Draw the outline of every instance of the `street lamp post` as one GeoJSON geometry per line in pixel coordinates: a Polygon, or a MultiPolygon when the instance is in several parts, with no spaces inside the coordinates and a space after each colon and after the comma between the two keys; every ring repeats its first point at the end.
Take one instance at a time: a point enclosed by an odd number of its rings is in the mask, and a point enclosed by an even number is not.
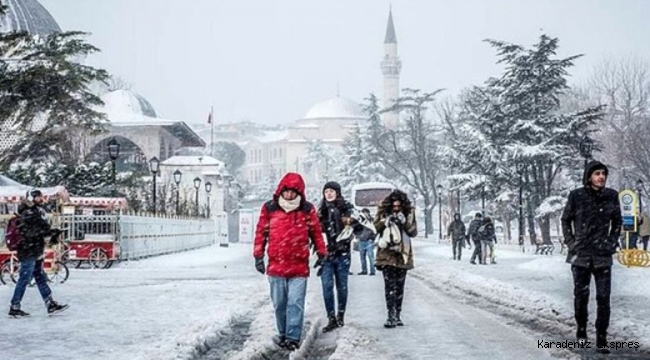
{"type": "Polygon", "coordinates": [[[593,149],[593,141],[589,136],[585,135],[580,142],[579,148],[581,156],[584,157],[584,168],[586,169],[588,161],[591,158],[593,149]]]}
{"type": "Polygon", "coordinates": [[[175,185],[176,183],[176,214],[178,217],[180,210],[179,200],[180,188],[180,184],[182,177],[182,172],[181,172],[177,169],[173,174],[175,185]]]}
{"type": "Polygon", "coordinates": [[[439,243],[442,242],[442,213],[441,209],[442,205],[441,198],[443,187],[441,184],[436,187],[437,191],[439,208],[439,243]]]}
{"type": "Polygon", "coordinates": [[[643,180],[639,179],[637,181],[637,189],[639,201],[639,216],[640,218],[643,214],[643,209],[642,198],[643,194],[644,184],[643,180]]]}
{"type": "Polygon", "coordinates": [[[196,204],[195,214],[197,218],[199,215],[199,190],[201,183],[201,179],[198,177],[197,177],[192,181],[194,182],[194,186],[196,190],[196,196],[195,198],[196,202],[195,206],[196,204]]]}
{"type": "Polygon", "coordinates": [[[120,143],[113,137],[108,143],[107,148],[108,146],[108,151],[112,164],[112,196],[117,198],[116,175],[116,161],[119,156],[120,148],[120,143]]]}
{"type": "Polygon", "coordinates": [[[483,175],[482,180],[481,198],[482,206],[482,215],[484,219],[485,217],[485,179],[483,175]]]}
{"type": "Polygon", "coordinates": [[[519,200],[518,198],[519,213],[518,228],[519,226],[518,235],[518,243],[524,253],[524,232],[523,201],[523,175],[524,165],[520,163],[517,165],[519,174],[519,200]]]}
{"type": "Polygon", "coordinates": [[[156,199],[156,192],[157,194],[156,186],[156,182],[157,174],[159,171],[159,165],[160,163],[158,158],[154,156],[150,159],[149,163],[150,167],[150,170],[153,176],[153,214],[156,215],[157,206],[156,199]]]}
{"type": "Polygon", "coordinates": [[[210,203],[211,197],[210,199],[210,194],[212,187],[212,186],[211,182],[207,181],[205,184],[205,189],[207,196],[207,208],[206,212],[207,214],[207,218],[210,218],[210,203]]]}

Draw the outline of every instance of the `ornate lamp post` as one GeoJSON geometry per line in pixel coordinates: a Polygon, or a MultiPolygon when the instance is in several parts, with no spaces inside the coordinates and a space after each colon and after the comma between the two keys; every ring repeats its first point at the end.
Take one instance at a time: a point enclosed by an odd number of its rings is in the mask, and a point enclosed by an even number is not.
{"type": "Polygon", "coordinates": [[[153,213],[155,216],[157,207],[156,198],[156,192],[157,194],[156,186],[156,182],[157,174],[159,171],[159,165],[160,163],[158,158],[154,156],[150,159],[149,163],[150,167],[150,170],[153,176],[153,213]]]}
{"type": "Polygon", "coordinates": [[[194,182],[194,186],[196,190],[196,196],[195,198],[196,202],[195,207],[196,205],[195,214],[197,218],[199,215],[199,190],[201,183],[202,180],[198,177],[197,177],[192,181],[194,182]]]}
{"type": "Polygon", "coordinates": [[[180,183],[182,178],[182,174],[183,173],[178,170],[176,170],[173,174],[174,181],[176,185],[176,214],[178,217],[180,210],[179,200],[180,188],[180,183]]]}
{"type": "Polygon", "coordinates": [[[580,153],[584,158],[584,167],[586,168],[589,159],[591,158],[593,149],[593,141],[589,136],[585,135],[582,139],[579,146],[580,153]]]}
{"type": "Polygon", "coordinates": [[[436,189],[437,189],[438,200],[439,208],[439,242],[443,241],[442,240],[442,210],[441,212],[442,204],[441,197],[443,189],[443,185],[437,185],[436,189]]]}
{"type": "Polygon", "coordinates": [[[212,183],[208,181],[205,184],[205,189],[207,196],[207,218],[210,218],[210,202],[211,198],[210,197],[210,193],[212,189],[212,183]]]}
{"type": "Polygon", "coordinates": [[[111,160],[112,164],[112,186],[113,184],[112,195],[113,197],[117,197],[116,176],[116,161],[119,156],[120,149],[121,145],[115,138],[112,138],[107,145],[109,156],[111,160]]]}

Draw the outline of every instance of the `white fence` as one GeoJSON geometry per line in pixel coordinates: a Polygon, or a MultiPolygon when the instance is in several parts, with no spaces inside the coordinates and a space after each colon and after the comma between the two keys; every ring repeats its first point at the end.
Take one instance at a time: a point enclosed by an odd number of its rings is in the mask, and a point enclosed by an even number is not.
{"type": "Polygon", "coordinates": [[[121,259],[130,260],[205,247],[215,243],[217,235],[217,228],[214,220],[202,219],[183,219],[131,216],[119,216],[119,238],[121,250],[121,259]]]}
{"type": "MultiPolygon", "coordinates": [[[[60,216],[58,225],[63,230],[66,239],[80,241],[96,239],[99,235],[119,241],[121,251],[120,260],[130,260],[188,250],[209,246],[216,243],[219,230],[216,221],[207,219],[175,218],[156,217],[143,215],[74,215],[69,214],[60,216]]],[[[225,228],[226,238],[227,243],[227,228],[225,228]]]]}

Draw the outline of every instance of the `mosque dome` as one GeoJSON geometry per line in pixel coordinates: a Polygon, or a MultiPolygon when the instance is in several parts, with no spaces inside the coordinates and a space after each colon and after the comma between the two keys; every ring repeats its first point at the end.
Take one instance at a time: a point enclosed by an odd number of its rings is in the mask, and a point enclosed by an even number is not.
{"type": "Polygon", "coordinates": [[[304,117],[303,119],[352,119],[367,118],[367,116],[364,112],[359,104],[349,99],[338,96],[318,103],[311,107],[304,117]]]}
{"type": "Polygon", "coordinates": [[[117,90],[103,94],[101,98],[104,103],[104,108],[108,113],[124,115],[142,115],[154,118],[158,117],[157,116],[156,112],[152,105],[142,96],[130,90],[117,90]]]}
{"type": "Polygon", "coordinates": [[[4,32],[19,31],[26,31],[32,35],[46,35],[62,31],[61,29],[50,13],[36,0],[5,0],[1,2],[9,7],[6,15],[0,15],[0,31],[4,32]]]}

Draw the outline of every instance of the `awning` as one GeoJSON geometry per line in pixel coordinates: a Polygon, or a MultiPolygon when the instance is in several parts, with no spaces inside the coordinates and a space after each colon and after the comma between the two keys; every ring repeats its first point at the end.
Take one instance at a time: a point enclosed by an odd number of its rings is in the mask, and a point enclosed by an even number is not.
{"type": "Polygon", "coordinates": [[[69,195],[65,187],[59,186],[48,188],[36,188],[25,186],[6,186],[4,187],[0,187],[0,203],[20,203],[25,200],[29,191],[34,189],[38,189],[43,193],[43,197],[46,202],[52,199],[57,199],[63,202],[69,201],[69,195]]]}
{"type": "Polygon", "coordinates": [[[128,209],[128,202],[126,198],[118,197],[120,198],[98,197],[71,197],[68,203],[69,204],[77,206],[84,206],[107,207],[123,209],[128,209]]]}

